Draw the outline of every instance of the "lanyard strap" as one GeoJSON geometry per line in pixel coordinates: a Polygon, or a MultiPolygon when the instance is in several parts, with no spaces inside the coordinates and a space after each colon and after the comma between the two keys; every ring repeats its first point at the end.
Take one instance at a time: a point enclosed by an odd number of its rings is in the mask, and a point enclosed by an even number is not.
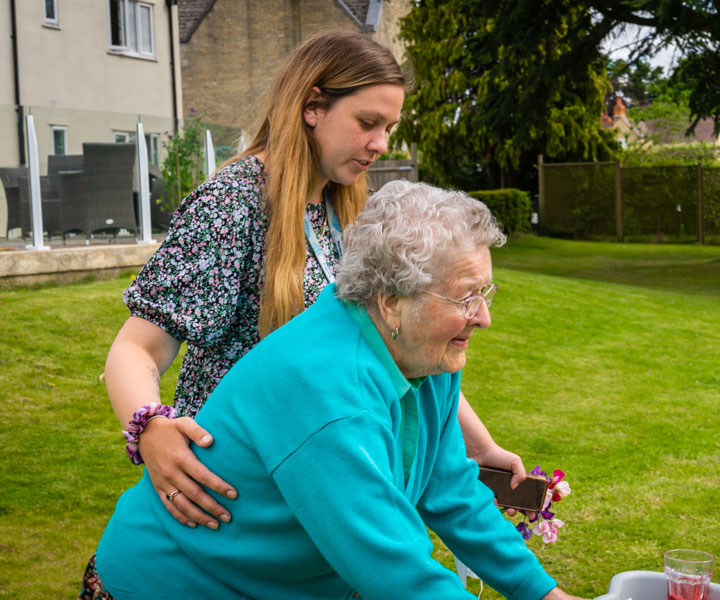
{"type": "MultiPolygon", "coordinates": [[[[338,256],[341,257],[344,251],[344,244],[340,222],[332,206],[332,202],[329,197],[326,189],[324,195],[325,207],[328,225],[331,236],[333,246],[338,256]]],[[[320,245],[306,213],[304,222],[305,236],[328,282],[332,284],[335,280],[334,276],[328,264],[324,253],[320,245]]]]}

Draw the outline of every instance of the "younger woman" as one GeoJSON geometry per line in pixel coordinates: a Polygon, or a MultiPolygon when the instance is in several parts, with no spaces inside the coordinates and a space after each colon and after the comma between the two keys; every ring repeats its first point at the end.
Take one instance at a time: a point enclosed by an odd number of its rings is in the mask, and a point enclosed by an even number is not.
{"type": "MultiPolygon", "coordinates": [[[[127,448],[135,462],[144,461],[156,492],[174,517],[191,528],[201,524],[213,529],[230,520],[230,512],[202,490],[203,485],[233,500],[237,490],[204,467],[187,447],[191,440],[205,447],[212,443],[211,433],[196,425],[193,418],[227,371],[262,338],[312,304],[323,287],[334,280],[333,270],[343,250],[342,228],[353,222],[367,196],[366,174],[371,164],[386,151],[388,134],[400,117],[406,79],[391,52],[357,31],[332,31],[319,34],[299,46],[288,58],[271,91],[264,120],[249,149],[233,159],[186,198],[176,212],[168,236],[123,296],[131,315],[121,329],[108,355],[105,374],[109,397],[120,423],[128,424],[139,409],[135,425],[126,426],[131,440],[127,448]],[[159,418],[167,409],[158,409],[160,376],[174,361],[182,342],[188,343],[173,403],[180,419],[159,418]]],[[[526,475],[519,457],[497,446],[466,401],[461,396],[460,419],[469,455],[482,463],[512,469],[518,482],[526,475]]]]}

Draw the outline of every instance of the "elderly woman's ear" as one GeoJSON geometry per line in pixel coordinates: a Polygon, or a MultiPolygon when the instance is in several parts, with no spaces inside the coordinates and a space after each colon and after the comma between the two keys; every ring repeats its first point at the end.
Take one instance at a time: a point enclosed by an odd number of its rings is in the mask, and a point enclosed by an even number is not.
{"type": "Polygon", "coordinates": [[[391,293],[378,292],[376,296],[376,303],[379,315],[387,325],[390,332],[401,329],[401,315],[405,298],[391,293]]]}

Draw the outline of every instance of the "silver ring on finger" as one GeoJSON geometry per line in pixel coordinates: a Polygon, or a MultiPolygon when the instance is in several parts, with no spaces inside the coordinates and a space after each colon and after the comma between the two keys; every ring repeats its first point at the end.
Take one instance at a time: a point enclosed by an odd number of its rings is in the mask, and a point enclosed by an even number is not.
{"type": "Polygon", "coordinates": [[[182,492],[178,491],[180,490],[177,490],[165,495],[166,499],[171,502],[173,502],[176,495],[177,495],[182,492]]]}

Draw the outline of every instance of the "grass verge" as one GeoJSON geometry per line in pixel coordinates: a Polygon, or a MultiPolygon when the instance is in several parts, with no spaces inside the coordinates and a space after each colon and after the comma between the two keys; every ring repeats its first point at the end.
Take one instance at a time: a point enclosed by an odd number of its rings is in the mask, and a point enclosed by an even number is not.
{"type": "MultiPolygon", "coordinates": [[[[631,569],[661,570],[662,551],[674,547],[694,547],[718,554],[720,522],[716,509],[720,476],[720,375],[717,364],[720,339],[720,248],[643,246],[573,242],[526,237],[494,251],[495,279],[501,289],[493,306],[493,327],[475,333],[463,377],[463,390],[500,444],[519,453],[528,467],[563,468],[574,493],[558,504],[558,514],[566,523],[556,544],[544,548],[538,538],[530,542],[541,560],[567,591],[589,598],[605,593],[612,574],[631,569]]],[[[0,293],[0,424],[0,599],[75,598],[87,558],[92,553],[119,494],[141,476],[124,455],[122,438],[99,377],[109,345],[128,313],[119,298],[129,279],[0,293]]],[[[170,403],[178,362],[163,380],[163,399],[170,403]]],[[[453,559],[438,541],[436,555],[449,568],[453,559]]],[[[486,589],[482,597],[493,598],[498,595],[486,589]]]]}

